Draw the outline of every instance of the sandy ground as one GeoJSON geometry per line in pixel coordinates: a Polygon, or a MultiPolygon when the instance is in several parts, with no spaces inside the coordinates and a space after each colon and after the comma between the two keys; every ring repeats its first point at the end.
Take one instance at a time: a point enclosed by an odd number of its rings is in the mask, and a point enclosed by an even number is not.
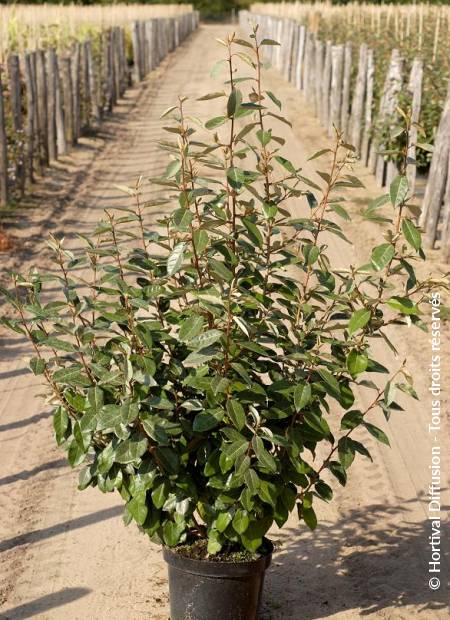
{"type": "MultiPolygon", "coordinates": [[[[125,529],[121,521],[122,502],[116,494],[103,495],[96,489],[77,492],[77,474],[66,465],[63,454],[54,447],[49,413],[35,397],[40,391],[39,383],[26,369],[29,352],[26,343],[0,332],[0,539],[0,617],[8,620],[30,618],[80,620],[168,619],[168,596],[165,568],[159,548],[148,542],[133,526],[125,529]]],[[[334,503],[319,506],[320,526],[313,535],[292,516],[285,529],[273,531],[273,538],[283,542],[269,570],[262,610],[263,620],[336,618],[437,619],[449,617],[448,511],[442,510],[441,590],[433,593],[428,586],[429,536],[431,532],[426,505],[432,440],[427,429],[430,416],[430,397],[428,393],[429,336],[416,330],[392,334],[402,356],[408,354],[421,402],[408,400],[405,412],[392,417],[389,425],[376,413],[373,421],[389,431],[392,449],[368,441],[375,463],[360,459],[353,466],[346,489],[337,489],[334,503]]],[[[208,71],[221,52],[214,39],[224,34],[224,26],[205,26],[165,61],[164,65],[140,86],[129,91],[115,113],[95,138],[85,139],[59,169],[38,186],[11,230],[18,240],[15,256],[0,255],[2,271],[36,264],[42,267],[51,265],[44,241],[49,232],[64,234],[73,250],[79,245],[74,233],[90,231],[106,207],[126,205],[126,198],[112,185],[130,183],[139,174],[155,176],[165,168],[165,160],[154,144],[163,135],[158,117],[181,93],[194,98],[217,88],[208,71]]],[[[301,165],[313,153],[330,142],[296,91],[271,70],[266,77],[266,86],[284,102],[284,111],[295,125],[286,154],[301,165]]],[[[363,223],[357,214],[355,223],[345,226],[354,246],[340,244],[329,251],[334,261],[362,261],[379,227],[363,223]]],[[[443,457],[442,504],[448,508],[449,422],[443,413],[439,441],[443,457]]],[[[366,171],[356,168],[356,174],[365,180],[366,190],[357,190],[352,210],[355,214],[370,198],[380,193],[366,171]]],[[[213,115],[218,106],[192,102],[190,112],[203,116],[206,110],[213,115]]],[[[380,358],[392,368],[399,363],[383,350],[380,358]]],[[[442,267],[433,255],[429,267],[437,274],[442,267]]],[[[443,378],[449,378],[447,359],[443,367],[443,378]]],[[[444,395],[442,412],[447,411],[448,397],[444,395]]],[[[314,168],[305,164],[307,170],[314,175],[314,168]]]]}

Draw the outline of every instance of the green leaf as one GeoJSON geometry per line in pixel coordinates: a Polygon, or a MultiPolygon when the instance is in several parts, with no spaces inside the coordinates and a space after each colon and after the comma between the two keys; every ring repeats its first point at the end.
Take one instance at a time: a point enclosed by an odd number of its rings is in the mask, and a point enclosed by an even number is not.
{"type": "Polygon", "coordinates": [[[213,330],[208,330],[194,337],[187,342],[187,346],[195,351],[206,348],[217,342],[222,336],[222,331],[215,329],[211,329],[213,330]]]}
{"type": "Polygon", "coordinates": [[[212,271],[220,278],[230,283],[233,279],[233,273],[227,268],[223,262],[209,257],[208,262],[212,271]]]}
{"type": "Polygon", "coordinates": [[[284,157],[277,155],[276,157],[275,155],[275,160],[283,166],[286,170],[292,174],[296,174],[296,170],[292,163],[284,157]]]}
{"type": "Polygon", "coordinates": [[[181,168],[181,162],[180,160],[177,160],[170,162],[166,169],[164,176],[168,179],[175,176],[180,170],[181,168]]]}
{"type": "Polygon", "coordinates": [[[404,297],[394,296],[389,299],[386,304],[393,309],[406,315],[419,315],[419,309],[415,303],[408,298],[404,297]]]}
{"type": "Polygon", "coordinates": [[[135,434],[135,435],[119,444],[116,450],[115,458],[115,462],[123,464],[132,463],[138,460],[146,452],[148,444],[147,438],[140,434],[135,434]]]}
{"type": "Polygon", "coordinates": [[[421,247],[422,243],[421,234],[414,224],[410,219],[406,218],[402,220],[402,230],[406,240],[417,252],[421,247]]]}
{"type": "Polygon", "coordinates": [[[346,437],[342,437],[338,443],[338,450],[339,460],[341,464],[344,469],[348,469],[353,462],[355,455],[354,449],[351,441],[346,437]]]}
{"type": "Polygon", "coordinates": [[[275,40],[267,38],[266,38],[261,41],[260,45],[277,46],[278,46],[281,44],[275,40]]]}
{"type": "Polygon", "coordinates": [[[227,122],[228,118],[224,116],[219,116],[213,118],[209,120],[205,123],[205,128],[208,129],[214,129],[222,125],[226,122],[227,122]]]}
{"type": "Polygon", "coordinates": [[[396,385],[392,381],[388,381],[386,384],[384,391],[384,402],[387,407],[388,407],[392,404],[395,399],[396,393],[396,385]]]}
{"type": "Polygon", "coordinates": [[[371,261],[376,270],[379,271],[385,267],[391,261],[395,254],[395,249],[393,245],[389,243],[385,243],[387,244],[382,244],[373,249],[371,257],[371,261]]]}
{"type": "Polygon", "coordinates": [[[277,465],[275,460],[273,456],[265,449],[263,441],[261,438],[255,435],[252,440],[252,446],[256,456],[259,462],[263,467],[267,469],[273,473],[277,472],[277,465]]]}
{"type": "Polygon", "coordinates": [[[388,438],[384,432],[379,428],[374,425],[367,422],[364,422],[363,424],[365,428],[369,431],[369,433],[379,441],[384,444],[390,447],[390,443],[388,438]]]}
{"type": "MultiPolygon", "coordinates": [[[[212,531],[210,536],[208,539],[207,550],[208,554],[214,555],[218,553],[222,548],[222,544],[221,543],[217,538],[218,537],[214,537],[211,535],[215,532],[213,531],[212,531]]],[[[218,535],[217,533],[216,536],[218,535]]]]}
{"type": "Polygon", "coordinates": [[[224,91],[215,91],[217,92],[212,92],[205,95],[201,97],[197,98],[197,101],[201,101],[210,100],[217,98],[224,97],[227,95],[224,91]]]}
{"type": "Polygon", "coordinates": [[[398,207],[404,203],[407,196],[409,187],[407,177],[403,175],[398,175],[392,182],[389,189],[389,194],[391,202],[394,208],[398,207]]]}
{"type": "Polygon", "coordinates": [[[117,426],[122,423],[123,420],[121,407],[117,405],[109,404],[111,405],[105,405],[98,413],[98,419],[97,426],[98,430],[114,429],[117,426]]]}
{"type": "Polygon", "coordinates": [[[218,355],[217,349],[213,347],[207,347],[205,348],[191,353],[184,359],[182,363],[186,368],[191,367],[195,368],[201,366],[207,362],[214,358],[218,355]]]}
{"type": "Polygon", "coordinates": [[[176,546],[180,541],[181,537],[185,530],[185,523],[178,523],[171,521],[166,521],[163,526],[163,535],[164,541],[167,546],[172,547],[176,546]]]}
{"type": "Polygon", "coordinates": [[[323,481],[319,480],[315,485],[315,489],[320,498],[326,501],[331,501],[333,497],[333,492],[331,487],[323,481]]]}
{"type": "Polygon", "coordinates": [[[341,430],[349,430],[353,429],[362,423],[364,418],[362,412],[358,410],[350,410],[344,414],[341,420],[341,430]]]}
{"type": "Polygon", "coordinates": [[[242,102],[242,95],[240,91],[236,89],[233,89],[229,96],[227,104],[227,117],[232,118],[239,108],[242,102]]]}
{"type": "Polygon", "coordinates": [[[146,492],[140,492],[133,497],[126,505],[127,509],[134,519],[139,525],[143,525],[147,517],[148,513],[148,508],[146,504],[146,492]]]}
{"type": "Polygon", "coordinates": [[[361,354],[355,349],[348,354],[346,362],[347,367],[353,378],[365,371],[368,365],[368,358],[365,354],[361,354]]]}
{"type": "Polygon", "coordinates": [[[172,448],[163,446],[156,448],[155,452],[155,456],[159,463],[169,475],[177,474],[179,470],[179,458],[177,452],[172,448]]]}
{"type": "Polygon", "coordinates": [[[96,386],[89,389],[88,392],[88,400],[90,405],[95,412],[97,412],[103,407],[104,399],[104,392],[100,387],[96,386]]]}
{"type": "Polygon", "coordinates": [[[302,246],[302,250],[305,260],[306,265],[312,265],[318,260],[320,252],[319,248],[315,245],[309,243],[302,246]]]}
{"type": "Polygon", "coordinates": [[[91,471],[91,466],[86,466],[80,471],[79,475],[79,479],[78,490],[85,490],[90,484],[93,478],[91,471]]]}
{"type": "Polygon", "coordinates": [[[83,451],[83,452],[87,452],[90,445],[91,437],[92,433],[89,431],[84,431],[81,427],[80,422],[75,422],[73,429],[73,435],[78,444],[83,451]]]}
{"type": "Polygon", "coordinates": [[[177,244],[169,256],[167,260],[167,273],[170,277],[180,270],[184,259],[184,252],[186,244],[185,241],[177,244]]]}
{"type": "Polygon", "coordinates": [[[264,243],[263,238],[256,224],[246,217],[242,218],[242,222],[247,230],[249,238],[254,244],[260,248],[262,248],[264,243]]]}
{"type": "Polygon", "coordinates": [[[259,141],[263,147],[270,143],[272,137],[271,132],[271,130],[266,131],[259,129],[256,133],[256,135],[259,141]]]}
{"type": "Polygon", "coordinates": [[[273,218],[277,215],[278,211],[278,207],[276,205],[265,202],[262,206],[265,217],[269,219],[273,218]]]}
{"type": "Polygon", "coordinates": [[[348,328],[350,336],[360,329],[364,327],[368,322],[370,318],[371,314],[370,310],[363,308],[354,312],[350,318],[348,328]]]}
{"type": "Polygon", "coordinates": [[[161,509],[165,503],[169,493],[169,489],[168,485],[166,481],[162,481],[154,488],[151,494],[152,501],[154,505],[157,509],[161,509]]]}
{"type": "Polygon", "coordinates": [[[235,427],[239,430],[241,430],[245,427],[246,419],[244,408],[242,406],[238,401],[233,399],[228,399],[226,407],[228,415],[235,427]]]}
{"type": "Polygon", "coordinates": [[[205,432],[210,430],[216,427],[219,423],[222,416],[214,415],[210,412],[203,412],[196,415],[193,424],[193,428],[194,432],[205,432]]]}
{"type": "Polygon", "coordinates": [[[81,367],[77,365],[71,367],[63,368],[54,372],[53,375],[53,379],[56,383],[63,384],[67,384],[73,386],[87,387],[91,385],[91,380],[82,372],[81,367]]]}
{"type": "Polygon", "coordinates": [[[282,106],[282,105],[279,99],[270,91],[266,91],[266,93],[268,96],[277,107],[281,110],[282,106]]]}
{"type": "Polygon", "coordinates": [[[223,533],[231,522],[232,520],[232,516],[230,512],[225,512],[219,514],[215,521],[215,527],[219,533],[223,533]]]}
{"type": "Polygon", "coordinates": [[[305,412],[303,415],[304,420],[308,426],[309,426],[322,436],[325,437],[329,436],[330,430],[327,421],[316,413],[312,412],[305,412]]]}
{"type": "Polygon", "coordinates": [[[248,551],[256,552],[261,546],[263,537],[269,529],[273,521],[272,517],[265,517],[257,521],[252,521],[241,535],[242,542],[248,551]]]}
{"type": "Polygon", "coordinates": [[[309,157],[307,161],[311,161],[322,156],[323,155],[332,152],[331,149],[327,148],[323,149],[322,149],[316,152],[311,156],[309,157]]]}
{"type": "Polygon", "coordinates": [[[198,255],[202,254],[207,247],[209,242],[209,237],[207,231],[201,229],[197,229],[193,235],[193,241],[195,248],[196,252],[198,255]]]}
{"type": "Polygon", "coordinates": [[[173,219],[176,229],[182,231],[187,231],[192,221],[194,216],[192,212],[187,208],[180,208],[175,211],[173,215],[173,219]]]}
{"type": "Polygon", "coordinates": [[[40,375],[44,373],[46,367],[45,360],[41,358],[35,357],[30,360],[29,364],[32,371],[34,375],[40,375]]]}
{"type": "Polygon", "coordinates": [[[234,530],[239,534],[243,534],[247,529],[250,523],[249,516],[247,510],[240,509],[236,511],[236,512],[233,518],[232,523],[234,530]]]}
{"type": "Polygon", "coordinates": [[[193,315],[181,324],[179,332],[178,337],[181,342],[186,342],[190,340],[199,334],[202,330],[204,323],[204,318],[200,315],[193,315]]]}
{"type": "Polygon", "coordinates": [[[249,446],[248,440],[243,436],[237,433],[238,437],[232,440],[232,443],[224,444],[223,451],[227,456],[235,461],[239,456],[244,454],[247,450],[249,446]]]}
{"type": "Polygon", "coordinates": [[[81,464],[85,460],[86,456],[86,451],[80,446],[78,442],[74,439],[71,443],[68,450],[68,456],[67,454],[68,461],[71,467],[75,467],[81,464]]]}
{"type": "Polygon", "coordinates": [[[97,472],[102,475],[107,474],[111,468],[114,462],[115,452],[112,441],[98,454],[97,461],[97,472]]]}
{"type": "Polygon", "coordinates": [[[62,407],[58,407],[55,411],[53,418],[53,426],[55,434],[56,441],[59,446],[65,438],[65,434],[68,428],[69,422],[69,418],[66,410],[62,407]]]}
{"type": "Polygon", "coordinates": [[[168,108],[161,114],[160,119],[164,118],[172,112],[176,110],[178,106],[174,105],[168,108]]]}
{"type": "Polygon", "coordinates": [[[312,531],[316,529],[317,525],[317,517],[315,512],[313,508],[311,507],[307,508],[303,507],[302,512],[302,517],[307,526],[312,530],[312,531]]]}
{"type": "Polygon", "coordinates": [[[77,350],[72,343],[59,339],[55,337],[49,337],[42,341],[42,343],[51,348],[54,349],[65,352],[74,352],[77,350]]]}
{"type": "Polygon", "coordinates": [[[258,475],[254,469],[248,469],[244,476],[244,480],[247,487],[251,494],[251,495],[255,495],[258,491],[260,486],[260,481],[258,475]]]}
{"type": "Polygon", "coordinates": [[[244,171],[238,168],[233,166],[227,170],[227,178],[232,188],[236,189],[236,190],[240,189],[245,180],[245,176],[244,171]]]}
{"type": "Polygon", "coordinates": [[[295,387],[294,394],[294,403],[296,411],[301,411],[311,400],[312,393],[311,392],[311,387],[309,383],[303,383],[305,384],[300,384],[295,387]]]}

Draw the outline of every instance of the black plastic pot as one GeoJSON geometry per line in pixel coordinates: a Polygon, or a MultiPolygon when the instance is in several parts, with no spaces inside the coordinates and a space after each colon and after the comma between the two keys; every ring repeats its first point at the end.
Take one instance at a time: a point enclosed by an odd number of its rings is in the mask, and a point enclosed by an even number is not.
{"type": "Polygon", "coordinates": [[[254,561],[234,563],[230,562],[213,562],[205,560],[197,560],[185,557],[168,548],[163,549],[164,558],[168,565],[170,601],[170,620],[257,620],[263,586],[265,570],[270,564],[273,548],[272,544],[267,540],[268,553],[254,561]]]}

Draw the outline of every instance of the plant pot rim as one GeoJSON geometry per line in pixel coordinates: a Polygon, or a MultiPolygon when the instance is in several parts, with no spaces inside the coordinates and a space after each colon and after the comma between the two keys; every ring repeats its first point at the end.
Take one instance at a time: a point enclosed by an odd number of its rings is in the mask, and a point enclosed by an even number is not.
{"type": "Polygon", "coordinates": [[[235,579],[256,572],[264,572],[270,564],[274,547],[273,543],[268,539],[264,538],[264,544],[267,550],[254,560],[237,562],[227,562],[213,561],[206,559],[193,559],[176,552],[175,550],[167,546],[163,546],[163,556],[168,565],[182,571],[210,577],[235,579]]]}

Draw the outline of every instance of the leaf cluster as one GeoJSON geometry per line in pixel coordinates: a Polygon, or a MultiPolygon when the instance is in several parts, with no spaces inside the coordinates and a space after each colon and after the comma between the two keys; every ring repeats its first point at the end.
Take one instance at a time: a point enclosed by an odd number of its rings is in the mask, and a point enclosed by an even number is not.
{"type": "Polygon", "coordinates": [[[46,380],[53,409],[56,442],[64,448],[73,467],[83,464],[78,487],[96,486],[103,492],[118,491],[125,502],[125,523],[134,520],[147,535],[169,547],[207,537],[209,554],[233,548],[256,551],[273,522],[282,527],[293,509],[310,528],[316,527],[315,501],[332,499],[332,479],[344,486],[355,456],[371,457],[367,448],[353,433],[358,428],[387,445],[388,437],[367,418],[377,408],[389,419],[390,411],[402,409],[396,398],[401,391],[416,398],[410,375],[404,365],[382,381],[388,370],[375,358],[370,345],[373,339],[382,339],[394,350],[386,332],[387,325],[423,327],[422,308],[440,282],[417,280],[413,265],[422,258],[421,233],[408,209],[408,187],[405,175],[397,177],[386,195],[366,207],[363,218],[386,223],[384,239],[372,249],[368,264],[337,268],[326,255],[330,243],[346,243],[346,236],[338,221],[351,219],[341,192],[362,185],[352,173],[353,149],[337,133],[334,147],[317,153],[311,159],[329,161],[328,171],[318,171],[318,181],[306,178],[296,164],[282,155],[284,140],[269,123],[287,123],[276,94],[263,90],[261,74],[263,48],[277,42],[258,39],[257,27],[248,41],[232,36],[221,42],[227,54],[213,71],[227,70],[226,89],[205,95],[200,99],[224,98],[223,115],[203,122],[186,114],[184,97],[162,115],[168,138],[161,145],[170,158],[164,175],[151,181],[167,189],[167,201],[144,201],[142,178],[125,190],[134,206],[107,213],[90,237],[80,237],[85,249],[73,254],[60,239],[49,240],[58,271],[47,275],[33,269],[27,276],[13,275],[13,289],[3,291],[16,314],[2,323],[29,338],[35,351],[30,370],[46,380]],[[146,227],[145,212],[162,206],[167,209],[156,230],[146,227]],[[360,404],[363,391],[373,393],[369,408],[360,404]],[[236,73],[236,62],[244,63],[250,75],[236,73]],[[292,218],[288,203],[305,216],[292,218]],[[60,296],[45,292],[58,287],[60,296]]]}

